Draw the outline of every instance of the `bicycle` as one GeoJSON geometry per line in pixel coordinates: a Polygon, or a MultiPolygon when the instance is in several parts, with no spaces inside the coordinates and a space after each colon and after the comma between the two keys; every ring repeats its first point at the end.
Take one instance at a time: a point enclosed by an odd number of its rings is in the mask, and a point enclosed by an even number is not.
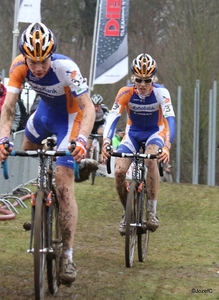
{"type": "MultiPolygon", "coordinates": [[[[100,147],[99,138],[103,137],[101,136],[103,135],[95,134],[90,134],[89,138],[92,139],[92,145],[90,151],[90,157],[98,162],[99,162],[100,151],[100,147]]],[[[91,185],[94,185],[96,175],[96,171],[92,171],[90,175],[90,181],[91,185]]]]}
{"type": "MultiPolygon", "coordinates": [[[[47,270],[47,281],[50,294],[54,295],[57,291],[60,284],[59,271],[60,261],[62,250],[62,239],[59,221],[59,203],[57,197],[55,185],[53,178],[54,171],[53,168],[53,158],[59,156],[69,156],[72,154],[67,150],[53,150],[56,145],[56,138],[50,137],[44,141],[48,150],[42,149],[35,150],[15,151],[13,149],[9,156],[30,157],[37,157],[39,160],[37,183],[37,190],[35,193],[31,193],[31,223],[24,223],[23,227],[26,230],[30,230],[30,243],[27,252],[33,254],[34,258],[34,280],[35,300],[43,300],[45,291],[45,267],[47,270]]],[[[8,180],[7,159],[3,164],[3,169],[4,177],[8,180]]],[[[79,177],[78,163],[75,163],[75,177],[79,177]]],[[[71,142],[74,148],[75,143],[71,142]]],[[[8,143],[5,147],[8,148],[8,143]]]]}
{"type": "MultiPolygon", "coordinates": [[[[132,267],[134,259],[135,246],[136,242],[136,235],[137,237],[138,258],[139,262],[145,262],[147,254],[149,241],[149,236],[150,230],[148,229],[146,219],[147,205],[146,182],[147,168],[145,164],[145,159],[156,159],[158,154],[145,154],[145,143],[142,143],[141,147],[138,153],[123,153],[111,152],[111,145],[107,152],[112,156],[119,157],[128,158],[132,159],[133,168],[132,173],[132,178],[130,182],[127,182],[127,189],[128,193],[127,198],[125,214],[125,225],[126,229],[125,238],[125,262],[127,268],[132,267]]],[[[107,171],[110,175],[111,172],[110,165],[110,158],[107,161],[107,171]]],[[[159,169],[161,175],[162,173],[162,167],[159,163],[159,169]]],[[[162,149],[159,149],[159,153],[161,153],[162,149]]]]}

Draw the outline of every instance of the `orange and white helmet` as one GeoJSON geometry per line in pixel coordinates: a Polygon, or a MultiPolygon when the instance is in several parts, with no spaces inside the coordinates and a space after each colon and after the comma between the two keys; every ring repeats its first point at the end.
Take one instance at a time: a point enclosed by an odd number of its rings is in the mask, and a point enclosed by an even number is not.
{"type": "Polygon", "coordinates": [[[55,52],[56,48],[56,40],[51,30],[48,28],[42,23],[32,23],[22,34],[19,43],[19,48],[21,52],[24,56],[29,58],[34,61],[39,62],[37,61],[42,61],[48,58],[55,52]]]}
{"type": "Polygon", "coordinates": [[[141,54],[139,54],[133,61],[131,65],[131,70],[135,77],[136,76],[145,78],[149,78],[151,77],[155,74],[157,70],[157,66],[156,62],[150,55],[143,53],[141,54]]]}

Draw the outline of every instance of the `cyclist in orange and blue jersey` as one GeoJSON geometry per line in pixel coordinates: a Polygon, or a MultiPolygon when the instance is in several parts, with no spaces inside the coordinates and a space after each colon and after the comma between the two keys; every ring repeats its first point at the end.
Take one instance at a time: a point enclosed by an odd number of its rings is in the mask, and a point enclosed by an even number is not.
{"type": "Polygon", "coordinates": [[[25,129],[25,134],[22,148],[26,150],[30,149],[34,150],[42,147],[41,141],[54,134],[57,136],[57,150],[63,150],[68,148],[69,141],[76,140],[76,146],[71,156],[57,157],[55,174],[57,194],[59,200],[61,225],[63,245],[63,252],[61,264],[60,279],[62,283],[72,283],[76,277],[76,266],[73,260],[73,247],[78,215],[77,203],[75,199],[74,180],[74,162],[83,162],[84,167],[87,171],[86,177],[88,178],[90,172],[97,169],[97,162],[90,160],[84,160],[86,153],[86,145],[87,139],[93,127],[95,116],[95,112],[93,104],[88,94],[88,89],[86,79],[82,76],[79,68],[75,62],[70,58],[60,54],[54,54],[56,47],[56,40],[51,30],[42,23],[33,23],[22,33],[19,43],[19,47],[22,54],[16,57],[12,63],[10,70],[10,76],[8,85],[6,98],[2,110],[0,128],[0,161],[4,161],[9,154],[4,147],[4,142],[9,139],[15,112],[15,107],[20,92],[20,88],[23,82],[28,82],[41,98],[40,102],[37,109],[29,118],[25,129]]]}
{"type": "MultiPolygon", "coordinates": [[[[128,119],[124,137],[116,152],[124,152],[133,153],[138,151],[143,141],[146,143],[146,153],[156,153],[159,147],[164,151],[158,156],[158,160],[167,163],[169,162],[170,150],[175,134],[175,116],[169,92],[164,86],[156,83],[157,79],[155,75],[157,68],[156,61],[148,54],[142,53],[137,56],[131,64],[132,78],[133,83],[120,89],[116,97],[112,108],[108,116],[104,132],[103,140],[102,157],[106,160],[109,156],[105,148],[111,143],[117,122],[125,109],[128,115],[128,119]]],[[[148,198],[147,217],[147,226],[153,231],[157,229],[159,225],[159,220],[157,216],[157,204],[159,184],[159,172],[157,166],[157,161],[148,159],[146,163],[148,169],[147,182],[147,194],[148,198]]],[[[125,211],[127,194],[126,185],[126,173],[131,163],[130,158],[116,158],[115,169],[115,183],[118,195],[125,211]]],[[[119,225],[119,231],[123,236],[125,233],[125,217],[124,215],[119,225]]]]}

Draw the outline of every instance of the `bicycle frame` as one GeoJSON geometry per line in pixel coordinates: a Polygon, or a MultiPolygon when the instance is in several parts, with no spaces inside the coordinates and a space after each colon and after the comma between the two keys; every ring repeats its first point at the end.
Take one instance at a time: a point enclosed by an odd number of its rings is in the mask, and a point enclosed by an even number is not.
{"type": "MultiPolygon", "coordinates": [[[[133,156],[133,158],[132,165],[133,163],[132,177],[131,181],[135,181],[136,183],[136,187],[138,191],[139,195],[143,189],[143,193],[146,187],[146,178],[148,170],[146,164],[145,166],[144,158],[139,157],[138,153],[133,156]]],[[[139,228],[143,228],[143,224],[141,222],[141,214],[140,216],[141,210],[141,200],[140,198],[140,203],[138,203],[138,210],[136,223],[131,223],[130,226],[134,226],[139,228]]]]}

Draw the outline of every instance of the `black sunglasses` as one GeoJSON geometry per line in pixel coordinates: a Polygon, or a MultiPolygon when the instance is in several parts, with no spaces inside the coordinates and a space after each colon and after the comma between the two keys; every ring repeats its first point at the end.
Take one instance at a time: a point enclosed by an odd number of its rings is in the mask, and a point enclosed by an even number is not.
{"type": "Polygon", "coordinates": [[[138,83],[143,83],[141,82],[150,83],[152,82],[152,78],[142,79],[138,78],[135,78],[135,81],[138,83]]]}

